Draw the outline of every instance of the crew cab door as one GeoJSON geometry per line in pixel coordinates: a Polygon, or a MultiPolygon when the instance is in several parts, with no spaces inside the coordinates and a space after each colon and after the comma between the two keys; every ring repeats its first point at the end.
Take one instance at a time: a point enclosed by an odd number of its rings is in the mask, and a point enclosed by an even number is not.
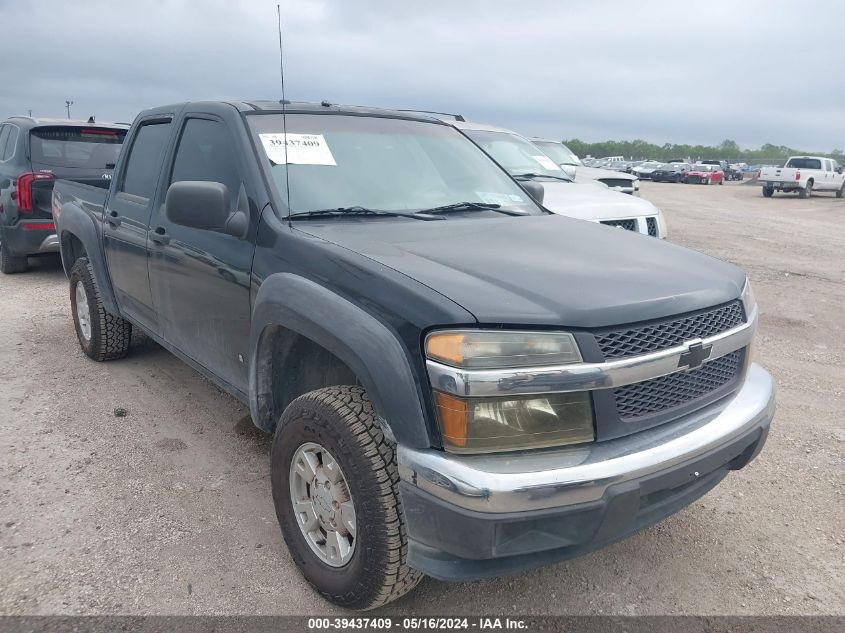
{"type": "Polygon", "coordinates": [[[147,267],[147,242],[148,224],[167,146],[171,138],[172,124],[170,117],[143,120],[135,129],[127,145],[127,155],[120,166],[104,209],[103,228],[103,240],[105,256],[115,295],[122,312],[131,319],[158,334],[158,321],[153,307],[147,267]]]}
{"type": "Polygon", "coordinates": [[[838,188],[836,185],[836,175],[833,166],[833,162],[829,159],[824,159],[823,161],[824,177],[824,190],[834,190],[838,188]]]}
{"type": "Polygon", "coordinates": [[[218,117],[204,114],[186,114],[181,121],[178,139],[164,175],[149,227],[150,251],[149,272],[153,303],[160,319],[164,339],[175,348],[228,384],[245,393],[247,387],[247,363],[251,313],[250,302],[250,277],[258,212],[250,208],[248,186],[244,179],[247,163],[231,127],[218,117]],[[173,223],[164,215],[167,189],[175,182],[200,181],[221,183],[227,187],[230,209],[245,209],[249,216],[249,228],[245,239],[230,235],[173,223]]]}

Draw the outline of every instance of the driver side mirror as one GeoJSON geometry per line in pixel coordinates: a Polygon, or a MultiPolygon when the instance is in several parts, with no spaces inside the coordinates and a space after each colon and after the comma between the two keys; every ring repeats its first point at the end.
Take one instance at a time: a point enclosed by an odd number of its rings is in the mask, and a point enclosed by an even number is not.
{"type": "Polygon", "coordinates": [[[839,166],[836,171],[838,174],[842,174],[844,170],[842,166],[839,166]]]}
{"type": "Polygon", "coordinates": [[[241,239],[245,238],[249,223],[248,213],[240,209],[231,210],[228,188],[223,183],[202,181],[182,181],[171,184],[166,194],[164,214],[169,221],[178,225],[226,234],[241,239]]]}
{"type": "Polygon", "coordinates": [[[544,195],[544,188],[542,184],[534,181],[527,180],[518,182],[522,187],[539,205],[543,205],[544,195]]]}

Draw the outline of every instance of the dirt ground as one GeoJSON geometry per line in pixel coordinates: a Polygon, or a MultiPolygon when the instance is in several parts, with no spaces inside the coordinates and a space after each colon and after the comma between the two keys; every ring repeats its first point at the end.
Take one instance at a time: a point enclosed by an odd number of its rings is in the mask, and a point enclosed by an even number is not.
{"type": "MultiPolygon", "coordinates": [[[[268,438],[253,428],[243,407],[149,340],[137,340],[128,359],[101,365],[87,360],[78,348],[70,318],[67,283],[56,259],[40,261],[30,274],[0,277],[0,614],[321,614],[338,612],[311,590],[292,564],[277,527],[269,487],[268,438]],[[128,410],[126,417],[114,416],[116,406],[128,410]]],[[[845,392],[845,254],[845,202],[823,194],[806,201],[787,195],[763,200],[759,188],[738,184],[711,187],[645,183],[641,194],[664,209],[672,240],[739,264],[749,272],[762,311],[755,358],[775,374],[779,387],[778,410],[766,448],[750,467],[734,473],[702,500],[658,525],[603,551],[533,572],[481,582],[454,585],[427,579],[412,594],[382,610],[384,614],[845,614],[845,490],[843,472],[845,392]]]]}

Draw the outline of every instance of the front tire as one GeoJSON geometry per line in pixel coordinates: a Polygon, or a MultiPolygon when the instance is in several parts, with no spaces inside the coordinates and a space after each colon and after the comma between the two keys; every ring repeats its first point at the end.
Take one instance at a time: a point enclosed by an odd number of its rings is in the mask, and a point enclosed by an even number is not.
{"type": "Polygon", "coordinates": [[[0,231],[0,271],[4,274],[14,274],[28,271],[28,260],[26,256],[13,256],[5,245],[5,237],[0,231]]]}
{"type": "Polygon", "coordinates": [[[843,198],[844,195],[845,197],[845,184],[843,184],[843,186],[838,189],[835,194],[836,199],[837,198],[843,198]]]}
{"type": "Polygon", "coordinates": [[[272,488],[277,517],[290,553],[305,579],[326,599],[342,607],[361,610],[375,608],[399,598],[417,585],[423,575],[407,565],[408,540],[398,490],[398,476],[395,448],[384,436],[365,391],[358,386],[336,386],[313,391],[297,398],[285,410],[277,427],[272,449],[272,488]]]}
{"type": "Polygon", "coordinates": [[[772,197],[774,193],[774,189],[769,187],[763,187],[762,190],[763,196],[767,198],[771,198],[772,197]]]}
{"type": "Polygon", "coordinates": [[[90,358],[98,362],[117,359],[125,357],[130,347],[132,327],[129,322],[118,316],[106,312],[101,300],[91,264],[87,258],[80,258],[73,266],[70,276],[70,294],[72,315],[79,343],[84,353],[90,358]]]}

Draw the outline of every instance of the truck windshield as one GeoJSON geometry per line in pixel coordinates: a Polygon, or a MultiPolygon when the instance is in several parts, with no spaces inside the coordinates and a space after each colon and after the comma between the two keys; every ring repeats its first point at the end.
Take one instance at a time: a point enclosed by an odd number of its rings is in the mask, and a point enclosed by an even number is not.
{"type": "Polygon", "coordinates": [[[581,162],[578,158],[568,147],[561,143],[541,141],[535,141],[535,144],[547,155],[559,164],[564,165],[580,166],[581,162]]]}
{"type": "Polygon", "coordinates": [[[790,158],[785,167],[789,168],[804,169],[814,169],[818,170],[821,169],[821,162],[819,159],[811,158],[790,158]]]}
{"type": "Polygon", "coordinates": [[[503,167],[513,175],[532,174],[543,176],[548,176],[555,179],[568,179],[558,165],[556,161],[545,154],[543,150],[527,140],[507,132],[468,129],[464,131],[469,137],[496,160],[503,167]]]}
{"type": "Polygon", "coordinates": [[[30,133],[30,146],[32,163],[55,167],[95,169],[113,169],[126,134],[126,129],[114,129],[98,127],[50,126],[33,128],[30,133]]]}
{"type": "Polygon", "coordinates": [[[538,215],[544,213],[524,191],[475,146],[449,125],[384,117],[335,114],[292,113],[286,116],[287,140],[285,136],[282,114],[250,114],[247,119],[260,153],[268,162],[271,175],[282,200],[289,201],[290,213],[333,209],[339,214],[348,209],[363,209],[408,214],[437,207],[467,203],[498,205],[502,209],[538,215]]]}

